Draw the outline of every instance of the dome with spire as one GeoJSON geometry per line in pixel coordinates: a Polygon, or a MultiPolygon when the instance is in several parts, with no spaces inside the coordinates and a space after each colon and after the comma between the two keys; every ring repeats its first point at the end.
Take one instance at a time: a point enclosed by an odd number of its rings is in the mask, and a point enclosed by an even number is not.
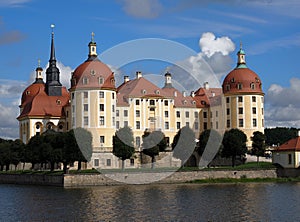
{"type": "Polygon", "coordinates": [[[88,45],[89,49],[88,59],[77,67],[73,73],[71,79],[71,90],[77,88],[89,88],[115,89],[115,83],[114,74],[108,66],[100,61],[97,56],[96,47],[96,43],[94,40],[94,33],[92,33],[92,39],[88,45]]]}
{"type": "Polygon", "coordinates": [[[231,94],[248,93],[256,93],[263,94],[262,87],[262,83],[260,77],[253,71],[247,67],[245,58],[246,52],[242,49],[242,45],[237,53],[238,59],[238,60],[236,68],[231,71],[225,78],[222,85],[223,92],[224,94],[228,94],[233,93],[231,94]]]}

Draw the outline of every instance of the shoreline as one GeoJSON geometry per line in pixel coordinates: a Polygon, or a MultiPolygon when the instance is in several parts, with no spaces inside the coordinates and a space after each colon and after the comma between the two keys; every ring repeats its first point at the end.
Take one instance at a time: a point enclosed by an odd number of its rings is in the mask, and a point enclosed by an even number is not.
{"type": "Polygon", "coordinates": [[[243,182],[264,181],[282,181],[281,177],[278,177],[276,169],[260,169],[256,170],[211,170],[207,171],[203,170],[195,171],[161,172],[118,172],[102,174],[101,173],[95,174],[65,174],[61,175],[41,174],[12,174],[6,173],[0,174],[0,184],[21,184],[66,187],[102,186],[134,184],[160,184],[199,183],[214,183],[243,182]]]}

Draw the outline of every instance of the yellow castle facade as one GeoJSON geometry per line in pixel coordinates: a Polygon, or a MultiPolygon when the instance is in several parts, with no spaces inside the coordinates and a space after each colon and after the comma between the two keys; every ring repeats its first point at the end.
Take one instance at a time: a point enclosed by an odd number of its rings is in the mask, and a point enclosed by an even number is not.
{"type": "MultiPolygon", "coordinates": [[[[26,88],[23,93],[20,108],[20,114],[18,118],[20,130],[20,138],[23,142],[27,143],[31,137],[48,129],[64,132],[79,127],[85,128],[93,134],[93,153],[90,165],[94,168],[120,168],[120,160],[112,154],[112,138],[116,131],[124,126],[128,126],[132,129],[134,136],[134,145],[137,153],[142,150],[142,136],[145,130],[161,130],[165,135],[167,142],[170,146],[178,130],[185,126],[189,126],[195,133],[195,139],[199,137],[200,133],[207,129],[214,129],[221,132],[233,128],[238,128],[246,133],[248,140],[248,146],[252,146],[250,138],[254,131],[264,131],[264,95],[261,81],[258,75],[246,66],[245,53],[241,48],[238,52],[238,60],[237,65],[225,78],[221,88],[210,88],[207,82],[189,94],[177,90],[172,83],[172,73],[166,72],[165,77],[164,87],[159,87],[145,78],[141,71],[137,71],[134,80],[125,75],[122,85],[116,86],[114,74],[108,66],[99,60],[97,53],[97,46],[93,37],[88,46],[89,51],[87,59],[74,70],[71,75],[71,87],[67,90],[59,81],[59,70],[56,65],[54,42],[54,36],[52,32],[51,49],[49,65],[46,72],[46,83],[43,79],[40,66],[36,70],[36,81],[26,88]]],[[[126,162],[126,167],[137,167],[141,164],[139,158],[134,157],[126,162]]]]}

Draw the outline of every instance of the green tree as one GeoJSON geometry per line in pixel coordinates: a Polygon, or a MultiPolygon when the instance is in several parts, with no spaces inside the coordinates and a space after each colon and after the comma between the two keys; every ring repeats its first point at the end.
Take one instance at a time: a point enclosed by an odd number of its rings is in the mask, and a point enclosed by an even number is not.
{"type": "Polygon", "coordinates": [[[225,132],[223,140],[223,145],[221,153],[223,157],[227,157],[227,158],[231,157],[232,161],[232,167],[234,167],[236,162],[236,157],[245,155],[247,151],[246,143],[247,141],[247,137],[244,132],[238,129],[232,129],[230,130],[225,132]]]}
{"type": "Polygon", "coordinates": [[[264,133],[266,137],[265,143],[269,146],[277,145],[277,146],[282,144],[293,138],[297,137],[298,129],[294,128],[281,127],[277,127],[275,128],[266,128],[264,131],[264,133]]]}
{"type": "Polygon", "coordinates": [[[25,146],[23,142],[21,140],[17,139],[13,141],[11,141],[10,146],[11,157],[10,161],[15,167],[15,171],[17,167],[17,166],[20,162],[24,161],[24,152],[25,146]]]}
{"type": "Polygon", "coordinates": [[[43,137],[40,135],[36,135],[32,137],[31,137],[28,143],[26,144],[25,149],[25,156],[26,162],[30,162],[32,165],[32,169],[34,169],[35,164],[43,162],[42,161],[42,155],[41,155],[43,147],[45,145],[43,141],[43,137]]]}
{"type": "Polygon", "coordinates": [[[181,128],[174,137],[173,142],[171,145],[174,157],[181,160],[181,165],[185,165],[184,164],[190,157],[195,149],[196,144],[195,139],[195,134],[191,128],[187,126],[186,126],[182,128],[181,128]]]}
{"type": "Polygon", "coordinates": [[[252,147],[249,154],[257,156],[257,163],[259,163],[259,158],[260,156],[264,156],[265,152],[265,147],[266,149],[265,143],[265,139],[266,139],[265,135],[261,132],[259,131],[255,131],[253,134],[252,138],[251,136],[252,143],[252,147]]]}
{"type": "Polygon", "coordinates": [[[10,143],[9,141],[2,141],[4,142],[0,143],[0,168],[2,172],[4,169],[4,167],[6,167],[6,171],[10,170],[9,169],[9,165],[11,160],[11,156],[10,143]]]}
{"type": "Polygon", "coordinates": [[[135,151],[133,143],[134,141],[133,133],[131,129],[127,126],[124,127],[119,129],[113,137],[113,154],[122,160],[122,168],[124,171],[124,161],[131,158],[135,151]]]}
{"type": "Polygon", "coordinates": [[[163,152],[166,149],[167,145],[167,144],[164,133],[163,133],[160,131],[154,131],[150,133],[149,131],[145,131],[142,137],[143,141],[143,153],[151,157],[151,164],[152,162],[151,168],[153,169],[155,165],[155,158],[158,154],[159,156],[159,152],[163,152]]]}
{"type": "Polygon", "coordinates": [[[199,139],[196,150],[197,152],[201,157],[201,165],[203,165],[208,166],[211,161],[215,158],[220,155],[220,149],[222,146],[222,137],[217,131],[212,129],[207,129],[209,130],[205,130],[200,134],[199,139]]]}
{"type": "Polygon", "coordinates": [[[62,160],[62,151],[64,148],[64,133],[60,133],[57,132],[53,133],[44,133],[43,136],[44,145],[42,149],[42,158],[44,163],[50,163],[50,170],[53,171],[54,171],[55,164],[61,162],[62,160]]]}
{"type": "Polygon", "coordinates": [[[74,132],[73,134],[75,137],[75,147],[73,147],[73,154],[76,162],[77,160],[78,162],[78,170],[81,170],[81,163],[84,162],[86,163],[90,161],[92,156],[93,148],[92,144],[93,138],[91,132],[83,128],[78,127],[80,128],[76,128],[72,131],[74,132]]]}

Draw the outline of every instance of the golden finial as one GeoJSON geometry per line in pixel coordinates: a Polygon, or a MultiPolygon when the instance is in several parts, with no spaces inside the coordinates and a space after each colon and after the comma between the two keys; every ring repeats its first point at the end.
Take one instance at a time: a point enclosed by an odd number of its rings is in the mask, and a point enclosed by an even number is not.
{"type": "Polygon", "coordinates": [[[41,61],[39,57],[38,62],[38,67],[40,67],[40,65],[41,61]]]}
{"type": "Polygon", "coordinates": [[[242,49],[242,41],[240,41],[240,49],[242,49]]]}
{"type": "Polygon", "coordinates": [[[52,32],[53,35],[54,31],[55,25],[53,24],[50,25],[52,32]]]}

